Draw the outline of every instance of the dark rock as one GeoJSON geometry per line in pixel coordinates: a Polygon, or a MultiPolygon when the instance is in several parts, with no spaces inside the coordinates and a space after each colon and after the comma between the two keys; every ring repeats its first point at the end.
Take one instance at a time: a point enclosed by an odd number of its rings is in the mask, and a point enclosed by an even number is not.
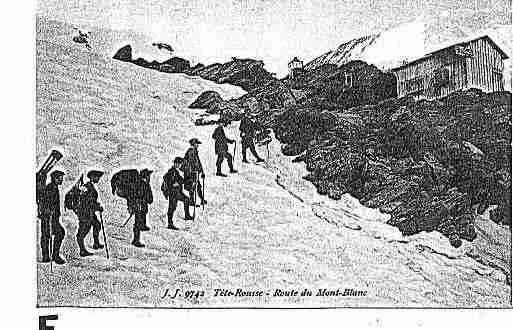
{"type": "Polygon", "coordinates": [[[133,63],[137,65],[142,67],[149,68],[150,66],[150,62],[149,62],[143,58],[138,58],[131,63],[133,63]]]}
{"type": "MultiPolygon", "coordinates": [[[[488,94],[475,90],[454,93],[440,100],[416,102],[410,98],[386,100],[375,105],[366,105],[347,109],[331,104],[312,102],[308,104],[293,106],[274,115],[271,121],[264,120],[270,115],[261,115],[258,120],[274,128],[275,137],[283,144],[282,151],[285,155],[301,155],[293,161],[304,161],[309,172],[304,178],[314,184],[319,194],[337,199],[347,192],[357,198],[366,206],[376,208],[391,215],[389,224],[397,227],[405,235],[412,235],[424,231],[438,231],[448,238],[452,246],[460,247],[463,239],[471,241],[477,237],[474,222],[473,205],[482,210],[491,205],[500,205],[489,214],[492,220],[502,224],[511,224],[511,106],[506,104],[511,98],[510,92],[488,94]],[[468,147],[469,142],[483,153],[477,153],[468,147]]],[[[257,100],[261,95],[250,92],[257,100]]]]}
{"type": "Polygon", "coordinates": [[[173,57],[163,62],[162,62],[158,69],[163,72],[172,73],[185,73],[190,72],[191,69],[189,61],[179,57],[173,57]]]}
{"type": "Polygon", "coordinates": [[[264,85],[268,82],[275,79],[268,71],[264,69],[264,62],[251,59],[240,59],[232,58],[232,61],[221,64],[217,63],[200,68],[194,69],[193,74],[218,83],[226,83],[241,87],[245,90],[248,91],[264,85]]]}
{"type": "Polygon", "coordinates": [[[282,146],[282,153],[286,156],[296,156],[303,152],[306,148],[305,146],[299,143],[296,143],[292,144],[286,144],[282,146]]]}
{"type": "Polygon", "coordinates": [[[208,109],[212,108],[216,104],[222,102],[223,100],[219,94],[220,93],[218,93],[214,91],[206,91],[199,95],[197,99],[190,105],[189,104],[189,108],[196,109],[208,109]]]}
{"type": "Polygon", "coordinates": [[[113,59],[114,59],[127,62],[132,62],[132,49],[130,45],[126,45],[118,50],[113,57],[113,59]]]}

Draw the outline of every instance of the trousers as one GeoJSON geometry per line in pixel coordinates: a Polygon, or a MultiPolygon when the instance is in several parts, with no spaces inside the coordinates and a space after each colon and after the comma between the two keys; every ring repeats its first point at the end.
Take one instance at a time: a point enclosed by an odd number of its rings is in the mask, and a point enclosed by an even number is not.
{"type": "Polygon", "coordinates": [[[59,256],[60,248],[65,235],[64,227],[60,224],[58,220],[52,219],[49,217],[42,217],[41,222],[41,232],[40,243],[43,260],[48,260],[50,257],[49,251],[50,247],[50,239],[52,234],[54,236],[52,254],[52,258],[58,256],[59,256]],[[52,225],[50,229],[50,221],[52,225]]]}
{"type": "Polygon", "coordinates": [[[172,222],[174,211],[175,211],[177,207],[178,201],[182,201],[184,205],[184,209],[185,217],[188,218],[190,217],[189,207],[191,202],[189,198],[184,194],[180,191],[181,192],[175,192],[170,196],[169,197],[169,203],[167,215],[168,217],[168,225],[172,226],[173,224],[173,220],[172,222]]]}
{"type": "Polygon", "coordinates": [[[247,159],[247,154],[246,156],[247,150],[248,149],[250,149],[251,152],[255,158],[260,159],[259,155],[257,153],[254,142],[252,138],[243,138],[242,141],[242,149],[241,147],[242,152],[242,156],[244,161],[248,160],[247,159]]]}
{"type": "Polygon", "coordinates": [[[99,237],[100,232],[101,228],[101,223],[97,218],[95,214],[90,217],[79,218],[79,225],[76,237],[79,247],[81,251],[86,251],[84,241],[92,227],[93,231],[93,239],[95,245],[100,244],[99,237]]]}
{"type": "Polygon", "coordinates": [[[216,160],[217,173],[221,173],[221,167],[224,160],[226,157],[230,171],[234,170],[233,169],[233,156],[227,151],[221,151],[216,155],[218,155],[217,162],[216,160]]]}

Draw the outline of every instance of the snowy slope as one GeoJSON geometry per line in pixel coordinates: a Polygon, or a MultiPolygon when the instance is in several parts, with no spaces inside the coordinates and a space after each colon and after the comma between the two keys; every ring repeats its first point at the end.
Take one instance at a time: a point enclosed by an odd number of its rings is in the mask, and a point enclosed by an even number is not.
{"type": "Polygon", "coordinates": [[[418,58],[425,54],[425,29],[423,21],[416,20],[411,22],[389,29],[380,33],[353,39],[343,43],[335,50],[331,50],[315,59],[305,65],[305,69],[311,70],[325,64],[332,64],[340,66],[354,60],[361,60],[384,69],[389,69],[400,65],[403,61],[418,58]]]}
{"type": "MultiPolygon", "coordinates": [[[[62,221],[67,231],[61,255],[68,261],[64,266],[55,266],[52,274],[48,264],[38,264],[38,302],[40,306],[297,306],[460,306],[510,306],[510,287],[505,282],[505,275],[497,265],[512,258],[506,252],[501,256],[503,243],[497,244],[498,253],[491,256],[498,259],[487,267],[466,255],[477,248],[471,245],[456,250],[434,233],[406,239],[394,228],[384,224],[384,216],[371,210],[365,210],[350,198],[335,203],[317,195],[311,185],[299,177],[306,171],[279,154],[279,145],[271,144],[271,159],[266,166],[241,165],[237,156],[239,174],[223,179],[214,176],[215,164],[211,134],[214,127],[195,127],[192,120],[194,115],[187,107],[202,91],[215,90],[225,99],[242,95],[242,89],[227,85],[217,85],[201,79],[178,74],[165,74],[91,54],[78,47],[41,40],[37,42],[37,163],[41,164],[48,150],[55,146],[64,151],[65,156],[58,166],[66,172],[64,191],[82,173],[93,167],[104,169],[106,174],[98,189],[103,205],[111,257],[108,261],[101,250],[90,258],[79,258],[74,237],[78,226],[72,212],[64,211],[62,221]],[[209,203],[194,224],[182,221],[183,211],[179,206],[177,224],[181,231],[170,231],[164,228],[167,203],[160,193],[161,179],[174,156],[184,154],[191,136],[204,141],[199,151],[207,174],[206,193],[209,203]],[[149,223],[152,230],[141,235],[146,248],[138,249],[131,246],[131,227],[119,228],[127,216],[125,202],[111,195],[108,180],[114,172],[123,167],[149,167],[155,170],[151,181],[156,202],[150,206],[149,223]],[[211,291],[216,288],[270,291],[262,297],[213,297],[211,291]],[[318,288],[366,290],[366,297],[315,297],[318,288]],[[205,298],[160,298],[168,288],[173,292],[176,288],[206,290],[205,298]],[[274,289],[308,288],[315,293],[312,297],[272,297],[274,289]]],[[[497,233],[509,241],[511,236],[499,228],[497,233]]],[[[235,123],[229,130],[229,135],[236,136],[235,123]]]]}

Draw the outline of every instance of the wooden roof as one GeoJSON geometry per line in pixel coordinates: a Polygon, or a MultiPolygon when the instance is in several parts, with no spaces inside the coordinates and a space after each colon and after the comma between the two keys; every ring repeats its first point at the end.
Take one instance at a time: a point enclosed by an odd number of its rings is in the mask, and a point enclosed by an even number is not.
{"type": "Polygon", "coordinates": [[[474,37],[468,38],[464,40],[461,40],[457,43],[452,44],[448,46],[443,47],[429,53],[422,57],[392,69],[391,71],[397,71],[404,68],[422,61],[428,58],[436,55],[440,53],[456,46],[467,44],[478,40],[483,39],[487,40],[493,48],[497,50],[500,54],[503,60],[509,58],[505,51],[500,48],[488,35],[482,35],[484,36],[474,37]]]}

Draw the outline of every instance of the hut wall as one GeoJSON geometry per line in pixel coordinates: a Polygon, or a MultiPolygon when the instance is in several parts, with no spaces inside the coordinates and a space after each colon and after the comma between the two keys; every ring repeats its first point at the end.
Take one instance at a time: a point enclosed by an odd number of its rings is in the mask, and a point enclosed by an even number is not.
{"type": "Polygon", "coordinates": [[[464,89],[467,85],[466,64],[464,58],[455,55],[451,48],[448,51],[429,57],[400,69],[396,73],[398,81],[398,96],[413,95],[420,98],[426,98],[431,99],[445,96],[456,90],[464,89]],[[436,81],[440,73],[443,77],[442,71],[446,71],[447,78],[446,82],[436,81]]]}
{"type": "Polygon", "coordinates": [[[480,39],[471,43],[470,46],[472,50],[473,56],[467,59],[468,75],[469,76],[468,87],[479,88],[486,92],[499,91],[503,91],[504,89],[503,74],[504,64],[500,53],[488,42],[484,39],[480,39]]]}

